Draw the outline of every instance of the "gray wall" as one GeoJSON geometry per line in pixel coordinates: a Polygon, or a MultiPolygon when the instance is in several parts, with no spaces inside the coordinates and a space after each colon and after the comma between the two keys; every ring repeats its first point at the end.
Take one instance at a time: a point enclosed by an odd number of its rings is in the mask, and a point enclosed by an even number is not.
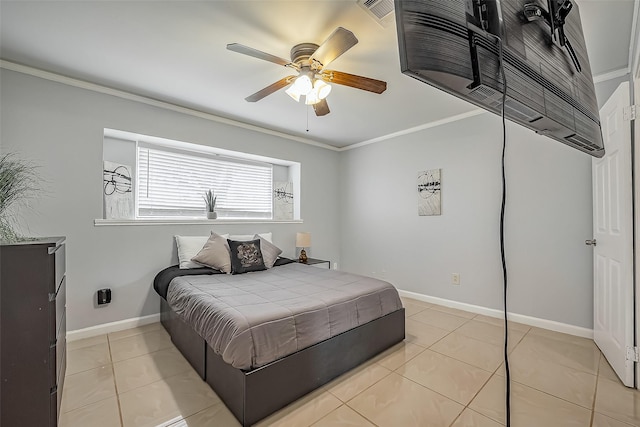
{"type": "MultiPolygon", "coordinates": [[[[310,255],[339,262],[342,269],[385,278],[405,290],[493,308],[501,307],[501,275],[498,244],[500,125],[498,118],[488,114],[340,153],[64,85],[4,70],[0,73],[2,151],[14,151],[40,165],[47,191],[24,216],[29,235],[66,235],[68,239],[68,330],[157,313],[159,301],[150,284],[157,271],[177,261],[173,234],[206,235],[212,227],[204,225],[94,227],[93,220],[102,216],[101,173],[103,128],[113,128],[295,161],[302,163],[302,224],[267,224],[215,227],[216,231],[238,233],[273,231],[275,243],[293,257],[295,231],[310,231],[314,237],[310,255]],[[417,217],[416,172],[432,168],[442,168],[443,192],[443,216],[417,217]],[[114,290],[113,304],[104,308],[94,308],[95,289],[108,286],[114,290]],[[450,274],[461,274],[461,286],[450,286],[450,274]]],[[[507,259],[509,264],[511,311],[589,328],[592,324],[592,252],[582,242],[591,236],[591,158],[510,123],[507,162],[509,185],[507,221],[507,259]]]]}
{"type": "Polygon", "coordinates": [[[628,73],[627,75],[617,78],[600,82],[595,84],[596,95],[598,103],[598,107],[601,108],[621,83],[630,81],[630,76],[628,73]]]}
{"type": "Polygon", "coordinates": [[[67,235],[68,330],[74,330],[103,323],[158,313],[159,299],[151,287],[152,279],[159,270],[177,261],[173,235],[207,235],[212,227],[208,225],[136,226],[95,227],[93,220],[102,217],[102,182],[103,128],[111,128],[301,162],[301,215],[305,224],[263,224],[227,226],[216,226],[215,231],[235,233],[273,232],[275,244],[283,249],[285,255],[294,256],[295,231],[308,231],[312,233],[311,256],[339,261],[338,228],[338,171],[339,153],[248,130],[182,114],[9,71],[3,69],[0,75],[1,140],[3,152],[15,152],[39,165],[46,190],[24,215],[25,234],[36,236],[67,235]],[[113,301],[108,307],[94,308],[95,290],[110,286],[113,290],[113,301]]]}
{"type": "MultiPolygon", "coordinates": [[[[502,308],[502,274],[499,253],[499,212],[501,192],[500,162],[501,126],[498,116],[486,113],[464,120],[341,153],[342,192],[341,207],[341,242],[342,268],[364,274],[387,278],[400,289],[496,309],[502,308]],[[418,170],[442,168],[442,216],[418,217],[417,212],[416,178],[418,170]],[[451,286],[451,273],[461,274],[461,286],[451,286]]],[[[506,246],[510,288],[509,295],[510,311],[588,328],[592,328],[592,251],[583,243],[592,233],[591,158],[584,154],[508,122],[506,246]]]]}

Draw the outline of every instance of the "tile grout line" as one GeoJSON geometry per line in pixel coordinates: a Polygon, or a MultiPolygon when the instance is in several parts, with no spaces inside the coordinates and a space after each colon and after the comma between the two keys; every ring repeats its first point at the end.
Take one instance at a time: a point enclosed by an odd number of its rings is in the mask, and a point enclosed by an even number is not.
{"type": "MultiPolygon", "coordinates": [[[[491,372],[446,354],[433,350],[434,346],[468,323],[472,320],[476,320],[477,315],[472,318],[466,318],[450,313],[433,310],[433,311],[465,319],[464,323],[449,332],[445,330],[446,334],[426,347],[413,343],[411,343],[421,348],[421,352],[403,363],[395,369],[392,370],[376,362],[370,366],[374,366],[376,364],[389,371],[381,378],[373,383],[345,402],[343,402],[331,392],[328,393],[336,398],[342,403],[338,407],[326,414],[314,423],[316,423],[325,418],[332,413],[344,406],[355,412],[369,422],[376,426],[378,425],[365,416],[350,406],[349,403],[382,381],[389,377],[391,373],[395,373],[399,375],[403,378],[424,388],[450,401],[457,403],[463,407],[462,411],[454,418],[450,426],[454,424],[462,415],[464,411],[468,409],[474,411],[469,406],[477,397],[480,392],[485,388],[487,384],[494,376],[499,377],[497,372],[501,365],[493,372],[491,372]],[[430,350],[435,353],[459,362],[489,373],[490,375],[466,405],[461,404],[455,400],[434,390],[397,372],[397,371],[423,353],[426,350],[430,350]]],[[[111,347],[112,341],[107,337],[107,341],[111,363],[110,363],[112,372],[121,425],[124,426],[122,415],[122,409],[120,403],[120,394],[115,376],[115,364],[111,352],[111,347]]],[[[602,371],[601,366],[602,354],[599,352],[598,365],[595,376],[596,378],[596,385],[591,406],[589,427],[594,424],[596,396],[597,398],[598,382],[602,371]]],[[[520,382],[513,381],[523,386],[568,403],[587,410],[590,409],[552,394],[520,382]]],[[[538,336],[533,332],[533,328],[529,328],[515,344],[510,353],[516,350],[527,336],[538,336]]],[[[170,346],[169,347],[157,349],[153,351],[126,359],[118,362],[118,363],[133,359],[168,350],[176,347],[170,346]]],[[[173,374],[165,378],[165,377],[151,383],[159,382],[178,375],[184,374],[186,370],[182,372],[173,374]]],[[[221,402],[217,402],[195,413],[189,416],[195,415],[214,407],[221,402]]],[[[154,328],[153,330],[114,340],[114,342],[124,339],[156,331],[154,328]]],[[[471,337],[463,336],[464,338],[473,340],[487,344],[493,345],[493,344],[471,337]]],[[[443,329],[428,323],[423,324],[429,326],[436,328],[443,329]]],[[[499,423],[498,421],[481,413],[480,414],[499,423]]],[[[427,307],[416,315],[432,308],[427,307]]],[[[476,321],[485,323],[492,325],[491,323],[478,320],[476,321]]],[[[595,375],[589,371],[588,374],[595,375]]],[[[81,371],[80,373],[87,371],[81,371]]],[[[90,404],[82,406],[88,406],[90,404]]],[[[71,374],[76,375],[77,373],[71,374]]]]}
{"type": "Polygon", "coordinates": [[[449,427],[453,426],[456,422],[460,418],[462,414],[467,408],[467,406],[466,405],[463,409],[454,419],[449,425],[449,427]]]}
{"type": "Polygon", "coordinates": [[[472,407],[471,409],[469,406],[486,386],[493,377],[498,376],[496,373],[493,373],[485,383],[478,391],[470,401],[465,407],[465,408],[478,413],[478,414],[482,415],[491,420],[492,420],[501,425],[505,425],[504,423],[500,421],[495,419],[488,415],[486,415],[478,411],[474,411],[472,407]]]}
{"type": "MultiPolygon", "coordinates": [[[[568,400],[562,397],[553,394],[549,392],[545,391],[533,386],[516,380],[512,378],[513,382],[552,397],[587,410],[590,409],[589,408],[568,400]]],[[[562,365],[557,365],[562,367],[574,370],[583,374],[591,375],[596,377],[596,392],[597,390],[597,384],[598,376],[588,372],[583,371],[573,368],[562,365]]],[[[592,413],[595,402],[595,391],[594,393],[594,401],[592,404],[592,413]]],[[[504,376],[498,375],[496,370],[495,374],[500,377],[505,378],[504,376]]],[[[517,345],[524,339],[524,335],[521,340],[517,345]]],[[[515,347],[511,352],[515,351],[515,347]]],[[[597,373],[599,370],[599,365],[598,367],[597,373]]],[[[525,336],[529,333],[527,332],[525,336]]],[[[553,363],[552,361],[548,363],[553,363]]]]}
{"type": "Polygon", "coordinates": [[[603,355],[601,351],[598,360],[598,365],[596,379],[596,386],[595,386],[593,399],[591,411],[591,418],[590,427],[594,426],[593,425],[594,420],[595,416],[595,404],[597,396],[598,386],[600,374],[601,363],[603,355]]]}
{"type": "MultiPolygon", "coordinates": [[[[71,376],[82,373],[86,372],[106,366],[108,364],[100,364],[102,365],[94,366],[94,367],[71,373],[65,373],[65,378],[71,376]]],[[[77,348],[70,350],[66,350],[70,352],[75,352],[80,350],[84,350],[91,347],[95,347],[103,344],[105,343],[98,343],[100,344],[96,344],[79,348],[77,348]]],[[[109,354],[110,357],[110,350],[108,350],[109,354]]],[[[108,342],[107,344],[107,349],[108,347],[108,342]]]]}
{"type": "MultiPolygon", "coordinates": [[[[501,361],[496,369],[492,372],[490,376],[486,381],[479,389],[473,397],[465,407],[465,409],[474,410],[468,406],[477,398],[480,393],[486,386],[493,377],[501,377],[497,373],[500,368],[504,363],[504,358],[501,358],[501,361]]],[[[508,353],[511,354],[522,341],[527,334],[531,331],[530,327],[522,336],[518,341],[508,353]]],[[[468,337],[463,334],[464,338],[470,339],[481,342],[486,344],[493,345],[493,344],[470,337],[468,337]]],[[[487,418],[497,422],[498,424],[505,425],[499,421],[485,415],[487,418]]],[[[487,324],[492,325],[491,323],[487,322],[482,322],[487,324]]],[[[495,346],[499,348],[501,346],[495,346]]],[[[479,322],[483,321],[478,320],[479,322]]]]}
{"type": "MultiPolygon", "coordinates": [[[[464,407],[463,411],[456,418],[452,423],[451,425],[453,425],[457,419],[461,416],[464,411],[468,409],[472,412],[474,410],[468,406],[475,400],[475,399],[485,387],[488,383],[495,375],[495,373],[492,373],[489,377],[464,407]]],[[[485,415],[488,419],[494,420],[492,418],[485,415]]],[[[503,425],[503,424],[496,420],[493,421],[495,421],[499,424],[503,425]]],[[[484,415],[484,414],[479,413],[480,415],[484,415]]]]}
{"type": "MultiPolygon", "coordinates": [[[[70,413],[79,410],[88,406],[96,404],[104,401],[115,396],[111,396],[101,399],[97,400],[97,401],[84,404],[75,408],[64,411],[62,410],[60,414],[66,413],[70,413]]],[[[67,378],[77,375],[85,373],[89,371],[99,369],[105,368],[112,363],[102,365],[86,370],[71,374],[67,375],[65,373],[65,383],[67,380],[67,378]]],[[[63,399],[64,397],[64,388],[63,391],[63,399]]],[[[81,348],[86,348],[91,346],[83,347],[81,348]]],[[[114,387],[115,385],[115,377],[114,379],[114,387]]],[[[109,349],[109,356],[111,356],[110,353],[109,349]]],[[[117,398],[117,392],[116,395],[117,398]]],[[[100,344],[95,344],[98,345],[100,344]]],[[[73,349],[76,350],[78,349],[73,349]]]]}
{"type": "MultiPolygon", "coordinates": [[[[447,334],[440,338],[435,341],[428,346],[421,346],[427,349],[431,349],[429,348],[442,340],[451,334],[451,333],[456,331],[463,326],[473,319],[468,319],[460,317],[461,316],[455,316],[466,320],[464,323],[458,326],[452,330],[448,330],[434,324],[420,321],[415,319],[409,318],[410,319],[421,324],[442,330],[447,332],[447,334]]],[[[448,314],[450,313],[446,313],[444,314],[448,314]]],[[[415,344],[418,345],[420,344],[415,344]]]]}
{"type": "MultiPolygon", "coordinates": [[[[122,392],[122,394],[128,393],[132,391],[155,383],[175,376],[180,375],[186,372],[195,372],[194,368],[191,366],[181,353],[179,353],[180,357],[184,359],[185,363],[187,363],[187,367],[183,370],[178,372],[173,373],[172,375],[164,376],[151,382],[147,384],[137,386],[128,390],[122,392]]],[[[147,356],[174,348],[177,349],[172,343],[172,347],[163,348],[155,351],[136,356],[132,358],[126,359],[113,363],[115,369],[115,363],[120,363],[130,361],[134,359],[147,356]]],[[[115,372],[114,373],[114,381],[115,379],[115,372]]],[[[120,394],[118,392],[118,397],[120,394]]]]}
{"type": "MultiPolygon", "coordinates": [[[[521,385],[549,396],[555,398],[583,409],[589,409],[585,407],[558,396],[556,396],[550,393],[517,381],[513,381],[521,385]]],[[[468,406],[477,396],[480,392],[486,385],[493,376],[504,378],[497,374],[497,370],[501,367],[502,363],[491,375],[489,378],[482,386],[470,401],[465,407],[465,410],[468,406]]],[[[518,345],[519,346],[526,336],[529,335],[533,328],[529,328],[515,344],[512,349],[509,353],[513,353],[518,345]]],[[[470,319],[466,319],[469,320],[457,328],[449,332],[446,336],[435,342],[430,346],[425,349],[429,349],[438,342],[442,340],[447,336],[456,330],[460,328],[466,324],[474,318],[470,319]]],[[[441,394],[432,389],[421,384],[416,383],[426,388],[439,394],[441,394]]],[[[593,421],[593,415],[595,410],[592,408],[591,415],[591,425],[593,421]]],[[[444,354],[442,356],[450,357],[455,360],[459,360],[455,358],[444,354]]],[[[416,382],[409,378],[402,376],[404,375],[398,374],[405,378],[411,381],[416,382]]],[[[598,375],[596,375],[596,393],[597,391],[597,383],[598,375]]],[[[443,396],[457,403],[460,403],[446,396],[443,396]]],[[[474,338],[463,335],[466,338],[474,339],[474,338]]],[[[464,363],[470,365],[462,360],[458,362],[464,363]]],[[[595,405],[595,393],[594,396],[594,400],[593,405],[595,405]]],[[[440,354],[442,354],[434,350],[430,350],[440,354]]],[[[584,372],[591,375],[594,375],[591,373],[584,372]]],[[[490,344],[485,341],[481,341],[485,343],[490,344]]],[[[397,369],[393,371],[397,373],[397,369]]],[[[487,324],[491,325],[490,323],[486,322],[487,324]]],[[[447,314],[452,314],[450,313],[444,313],[447,314]]],[[[429,324],[433,327],[434,325],[429,324]]],[[[478,369],[485,370],[480,368],[478,369]]],[[[475,341],[479,341],[481,340],[477,340],[475,341]]],[[[492,325],[495,326],[497,325],[492,325]]],[[[487,372],[489,371],[484,371],[487,372]]]]}
{"type": "MultiPolygon", "coordinates": [[[[359,415],[376,427],[380,427],[379,425],[372,420],[367,417],[366,415],[361,413],[356,409],[348,405],[348,403],[343,403],[343,405],[352,410],[359,415]]],[[[356,396],[357,397],[356,395],[354,398],[354,400],[356,396]]]]}
{"type": "Polygon", "coordinates": [[[171,423],[165,427],[170,427],[178,425],[181,421],[185,421],[188,418],[199,414],[203,412],[220,404],[224,405],[226,409],[228,409],[222,400],[219,401],[221,402],[217,402],[198,411],[197,412],[186,417],[181,417],[181,419],[171,423]]]}
{"type": "MultiPolygon", "coordinates": [[[[437,350],[430,347],[431,348],[426,348],[440,355],[446,356],[458,361],[469,365],[482,370],[491,374],[496,373],[498,369],[502,366],[503,359],[501,357],[500,361],[495,369],[491,370],[486,369],[472,364],[466,361],[460,359],[456,357],[442,352],[437,350]]],[[[499,346],[469,337],[463,336],[466,339],[479,342],[485,344],[498,348],[500,350],[499,346]]],[[[442,339],[432,345],[433,348],[436,344],[442,340],[447,337],[443,337],[442,339]]]]}
{"type": "MultiPolygon", "coordinates": [[[[378,363],[374,363],[374,364],[379,366],[388,371],[390,371],[384,375],[384,376],[370,385],[368,386],[360,392],[346,401],[342,401],[342,399],[333,393],[327,388],[326,391],[327,392],[336,398],[342,403],[346,405],[347,401],[351,401],[351,400],[356,398],[359,395],[375,385],[379,382],[386,378],[390,375],[396,371],[394,371],[389,369],[377,364],[378,363]]],[[[372,367],[370,366],[365,369],[372,367]]],[[[345,374],[349,372],[348,370],[345,374]]],[[[338,378],[340,377],[336,377],[336,380],[338,378]]]]}
{"type": "MultiPolygon", "coordinates": [[[[175,349],[175,346],[171,340],[169,339],[168,345],[164,347],[159,348],[152,351],[148,351],[145,353],[125,358],[120,360],[114,361],[112,356],[112,363],[118,363],[129,360],[139,357],[143,356],[163,350],[174,347],[175,349]]],[[[149,333],[158,332],[155,330],[150,331],[140,334],[138,334],[127,337],[114,340],[115,342],[145,334],[149,333]]],[[[111,350],[111,341],[109,341],[109,347],[111,350]]],[[[166,334],[166,331],[163,332],[166,334]]]]}
{"type": "Polygon", "coordinates": [[[113,357],[111,353],[111,343],[107,333],[107,340],[109,351],[109,356],[111,361],[111,365],[114,387],[116,394],[116,402],[118,407],[118,411],[120,423],[121,426],[124,427],[124,422],[123,418],[121,405],[120,400],[120,394],[118,391],[118,387],[116,379],[114,362],[113,361],[113,357]]]}
{"type": "Polygon", "coordinates": [[[111,332],[107,333],[107,339],[109,343],[125,339],[130,338],[148,333],[155,332],[161,330],[165,330],[160,326],[154,326],[154,328],[130,335],[118,338],[110,338],[109,335],[112,334],[126,331],[132,329],[136,329],[156,324],[161,325],[160,321],[149,324],[119,331],[111,332]]]}
{"type": "MultiPolygon", "coordinates": [[[[537,388],[532,386],[512,379],[512,382],[531,389],[538,392],[542,393],[546,395],[562,401],[578,407],[586,410],[590,410],[589,408],[568,400],[562,397],[557,396],[551,393],[537,388]]],[[[506,377],[500,377],[504,379],[506,377]]],[[[592,375],[594,374],[589,374],[592,375]]]]}
{"type": "MultiPolygon", "coordinates": [[[[342,402],[343,405],[345,405],[363,417],[374,425],[378,427],[378,424],[377,424],[358,411],[356,408],[351,407],[348,403],[352,401],[359,396],[378,383],[391,375],[395,373],[397,375],[414,383],[443,397],[453,402],[458,403],[454,400],[435,391],[406,377],[396,372],[396,370],[406,364],[407,362],[394,370],[386,368],[390,372],[380,379],[364,389],[360,392],[351,398],[347,402],[343,402],[340,398],[336,396],[327,389],[327,393],[328,392],[342,402]]],[[[429,348],[424,348],[423,352],[428,349],[429,348]]]]}
{"type": "Polygon", "coordinates": [[[405,379],[417,385],[443,397],[446,399],[451,401],[461,406],[465,407],[465,405],[437,391],[432,389],[429,387],[425,386],[410,378],[408,378],[394,371],[394,373],[395,373],[404,379],[405,379]]]}

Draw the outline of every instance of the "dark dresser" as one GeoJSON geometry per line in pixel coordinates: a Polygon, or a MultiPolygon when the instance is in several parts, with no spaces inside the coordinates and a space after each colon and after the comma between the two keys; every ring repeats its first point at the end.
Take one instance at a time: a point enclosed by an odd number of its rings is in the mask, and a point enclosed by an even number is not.
{"type": "Polygon", "coordinates": [[[57,426],[66,365],[66,329],[65,306],[66,293],[65,262],[65,237],[53,237],[12,244],[0,244],[0,427],[46,427],[57,426]]]}

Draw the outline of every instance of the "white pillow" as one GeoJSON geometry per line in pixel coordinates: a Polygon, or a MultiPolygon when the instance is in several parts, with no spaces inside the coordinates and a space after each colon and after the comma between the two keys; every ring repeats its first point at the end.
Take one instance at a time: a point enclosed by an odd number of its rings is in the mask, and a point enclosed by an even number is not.
{"type": "MultiPolygon", "coordinates": [[[[190,260],[198,254],[208,240],[210,236],[180,236],[176,235],[175,238],[177,246],[179,265],[179,269],[201,268],[201,265],[190,260]]],[[[228,238],[227,233],[221,237],[228,238]]]]}
{"type": "MultiPolygon", "coordinates": [[[[247,234],[245,235],[229,235],[227,238],[231,240],[238,241],[247,241],[254,240],[254,238],[255,234],[247,234]]],[[[269,233],[260,233],[257,235],[264,239],[270,243],[272,243],[272,232],[267,232],[269,233]]]]}

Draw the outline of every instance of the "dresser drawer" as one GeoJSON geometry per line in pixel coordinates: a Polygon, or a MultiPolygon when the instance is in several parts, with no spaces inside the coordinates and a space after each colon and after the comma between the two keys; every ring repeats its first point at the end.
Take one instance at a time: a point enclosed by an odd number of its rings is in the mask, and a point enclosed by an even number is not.
{"type": "Polygon", "coordinates": [[[56,386],[58,381],[58,374],[60,371],[63,363],[65,359],[66,339],[64,336],[61,336],[59,340],[55,341],[55,343],[51,344],[49,350],[49,369],[50,387],[52,388],[56,386]]]}
{"type": "Polygon", "coordinates": [[[57,342],[51,345],[49,349],[49,356],[48,360],[49,372],[49,385],[50,389],[54,389],[57,385],[57,369],[56,364],[57,366],[56,360],[58,347],[57,349],[57,342]]]}
{"type": "Polygon", "coordinates": [[[62,396],[62,390],[53,389],[50,395],[49,426],[57,426],[58,422],[60,407],[62,396]]]}
{"type": "Polygon", "coordinates": [[[60,333],[61,328],[63,325],[63,318],[66,308],[66,276],[64,276],[56,294],[50,294],[49,298],[50,298],[48,310],[49,310],[48,319],[49,339],[50,343],[54,343],[60,333]]]}
{"type": "Polygon", "coordinates": [[[56,375],[58,379],[60,373],[63,360],[66,356],[66,310],[63,314],[61,325],[57,339],[56,360],[56,375]]]}
{"type": "Polygon", "coordinates": [[[54,257],[55,255],[55,275],[54,288],[49,292],[55,293],[60,285],[66,272],[66,246],[64,243],[55,248],[54,257]]]}
{"type": "Polygon", "coordinates": [[[57,370],[57,380],[56,385],[58,390],[62,390],[66,372],[66,366],[67,362],[66,357],[66,339],[65,341],[65,345],[59,349],[62,351],[62,355],[58,363],[57,370]]]}
{"type": "Polygon", "coordinates": [[[55,314],[56,318],[55,322],[56,328],[56,336],[58,336],[62,326],[62,322],[66,309],[66,276],[64,276],[55,298],[55,308],[56,312],[55,314]]]}

